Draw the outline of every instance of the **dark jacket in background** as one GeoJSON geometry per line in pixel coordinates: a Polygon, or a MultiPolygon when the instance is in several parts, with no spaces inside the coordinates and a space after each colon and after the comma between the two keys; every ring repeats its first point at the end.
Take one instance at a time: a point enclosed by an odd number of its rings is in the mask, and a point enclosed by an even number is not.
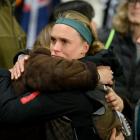
{"type": "MultiPolygon", "coordinates": [[[[11,68],[13,65],[13,58],[17,52],[25,48],[26,44],[26,36],[25,34],[19,25],[15,18],[14,13],[15,4],[15,0],[0,0],[0,67],[9,68],[11,68]]],[[[6,124],[2,124],[2,122],[0,122],[0,140],[12,140],[10,139],[19,140],[46,140],[45,130],[44,128],[45,126],[43,122],[37,123],[36,124],[28,123],[18,125],[6,124]]],[[[16,115],[17,112],[15,111],[14,113],[14,111],[10,113],[16,115]]],[[[0,88],[2,88],[1,85],[0,88]]]]}
{"type": "Polygon", "coordinates": [[[14,16],[14,4],[15,0],[0,0],[0,67],[9,68],[11,68],[13,65],[13,59],[16,53],[24,48],[25,48],[26,44],[26,38],[25,34],[19,25],[14,16]]]}
{"type": "MultiPolygon", "coordinates": [[[[125,104],[125,110],[130,118],[133,120],[133,115],[134,107],[140,97],[140,73],[140,61],[136,62],[136,47],[132,40],[132,38],[130,34],[124,35],[122,35],[116,31],[114,36],[110,47],[109,50],[111,49],[118,60],[123,69],[124,77],[121,81],[124,90],[121,90],[117,92],[119,95],[127,99],[129,100],[127,101],[131,104],[131,108],[132,110],[125,104]],[[129,113],[129,111],[132,111],[132,112],[132,113],[129,113]]],[[[108,29],[101,29],[99,32],[99,36],[101,41],[105,44],[109,36],[110,30],[108,29]]]]}
{"type": "MultiPolygon", "coordinates": [[[[135,104],[140,97],[139,90],[140,92],[140,74],[139,76],[140,70],[140,61],[137,62],[136,59],[137,56],[136,51],[136,47],[132,40],[132,38],[131,33],[126,35],[121,35],[120,33],[116,32],[115,31],[115,35],[111,44],[111,47],[114,53],[122,66],[124,75],[125,77],[125,81],[126,87],[128,92],[126,93],[130,100],[135,104]]],[[[106,42],[107,39],[109,34],[109,31],[101,31],[102,35],[100,35],[100,39],[104,42],[106,42]]]]}

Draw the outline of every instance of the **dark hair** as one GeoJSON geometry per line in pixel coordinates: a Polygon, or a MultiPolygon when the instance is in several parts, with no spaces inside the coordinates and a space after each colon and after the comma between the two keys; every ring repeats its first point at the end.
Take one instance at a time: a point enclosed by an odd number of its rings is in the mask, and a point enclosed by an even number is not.
{"type": "Polygon", "coordinates": [[[91,21],[95,14],[94,9],[91,4],[85,1],[79,0],[75,0],[77,1],[70,1],[58,4],[55,8],[51,16],[50,17],[49,23],[50,22],[56,21],[55,20],[58,16],[58,15],[63,13],[64,12],[69,10],[73,10],[78,12],[84,15],[91,21]]]}
{"type": "Polygon", "coordinates": [[[128,2],[138,2],[140,0],[128,0],[128,2]]]}
{"type": "Polygon", "coordinates": [[[15,0],[0,0],[0,5],[1,3],[0,7],[2,4],[13,4],[17,1],[15,0]]]}

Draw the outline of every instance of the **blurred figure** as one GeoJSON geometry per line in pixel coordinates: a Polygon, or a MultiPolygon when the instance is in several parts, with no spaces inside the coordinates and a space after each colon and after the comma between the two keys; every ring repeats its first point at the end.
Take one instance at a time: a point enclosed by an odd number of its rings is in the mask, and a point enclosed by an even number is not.
{"type": "Polygon", "coordinates": [[[24,0],[22,12],[20,17],[21,17],[20,21],[21,25],[26,33],[27,33],[27,48],[30,49],[31,49],[36,38],[36,37],[40,31],[41,31],[43,27],[45,27],[48,23],[49,18],[53,10],[54,6],[60,2],[60,0],[24,0]]]}
{"type": "Polygon", "coordinates": [[[12,67],[13,63],[13,58],[17,52],[25,48],[26,44],[26,38],[25,34],[17,22],[13,14],[14,8],[14,0],[0,0],[0,67],[8,68],[12,67]]]}
{"type": "MultiPolygon", "coordinates": [[[[13,14],[14,14],[15,0],[0,0],[0,68],[9,68],[13,66],[13,57],[14,57],[16,53],[25,48],[26,44],[26,36],[25,34],[17,22],[13,14]]],[[[1,121],[0,126],[0,139],[3,140],[8,140],[12,139],[17,140],[32,140],[30,139],[39,140],[45,140],[46,136],[45,133],[44,123],[38,123],[34,124],[28,123],[23,123],[19,125],[13,124],[15,125],[9,124],[11,125],[5,124],[4,125],[1,121]]],[[[13,114],[16,112],[12,112],[13,114]]]]}
{"type": "MultiPolygon", "coordinates": [[[[139,74],[140,70],[140,1],[134,0],[124,0],[118,8],[117,12],[113,19],[113,29],[115,29],[115,33],[113,38],[112,40],[111,47],[112,47],[115,54],[119,60],[123,68],[124,73],[125,77],[125,80],[127,91],[128,89],[126,97],[127,96],[134,105],[138,100],[140,97],[139,90],[140,92],[140,78],[139,74]]],[[[109,35],[110,31],[109,31],[105,29],[99,31],[99,35],[101,40],[102,40],[105,44],[109,35]]]]}
{"type": "Polygon", "coordinates": [[[112,25],[112,19],[116,12],[116,9],[118,5],[121,1],[122,0],[101,0],[104,4],[104,11],[103,26],[101,27],[106,28],[110,28],[112,25]]]}
{"type": "Polygon", "coordinates": [[[59,4],[55,7],[53,12],[50,17],[49,22],[51,22],[55,21],[55,20],[58,16],[60,14],[66,11],[70,10],[74,10],[81,13],[86,16],[87,16],[90,21],[92,21],[93,17],[95,16],[95,12],[93,8],[90,3],[86,2],[88,1],[79,0],[75,0],[77,1],[72,1],[64,2],[59,4]],[[83,9],[84,7],[84,11],[83,9]]]}
{"type": "MultiPolygon", "coordinates": [[[[110,45],[113,50],[113,51],[120,62],[123,68],[124,74],[125,77],[123,82],[125,83],[124,85],[127,91],[128,92],[121,93],[127,97],[132,104],[132,106],[133,112],[135,106],[137,102],[140,98],[140,50],[140,1],[138,0],[125,0],[120,3],[120,4],[117,10],[117,12],[113,19],[113,27],[112,27],[115,31],[115,33],[111,40],[110,45]]],[[[105,43],[107,40],[109,36],[110,31],[105,29],[103,29],[99,31],[99,33],[100,39],[105,43]]],[[[133,121],[134,117],[134,113],[130,113],[130,115],[129,115],[132,119],[133,121]]]]}

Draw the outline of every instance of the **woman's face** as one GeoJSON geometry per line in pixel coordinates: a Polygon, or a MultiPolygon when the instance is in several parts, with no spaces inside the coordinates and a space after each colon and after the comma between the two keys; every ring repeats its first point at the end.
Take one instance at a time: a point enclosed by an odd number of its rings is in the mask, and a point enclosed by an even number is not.
{"type": "Polygon", "coordinates": [[[59,56],[69,60],[75,59],[79,59],[85,56],[89,48],[89,45],[84,41],[83,40],[80,35],[76,30],[71,27],[67,25],[61,24],[55,24],[52,29],[51,34],[51,40],[50,47],[51,55],[54,56],[59,56]]]}
{"type": "Polygon", "coordinates": [[[129,2],[128,7],[128,18],[131,23],[136,24],[140,24],[140,2],[129,2]]]}

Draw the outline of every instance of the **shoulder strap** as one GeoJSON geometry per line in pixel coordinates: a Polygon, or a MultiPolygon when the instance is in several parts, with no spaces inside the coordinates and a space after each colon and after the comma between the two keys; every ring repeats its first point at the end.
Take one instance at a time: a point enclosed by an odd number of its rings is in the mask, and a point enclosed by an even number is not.
{"type": "Polygon", "coordinates": [[[115,34],[115,29],[111,29],[109,36],[105,44],[105,49],[108,49],[110,46],[112,41],[115,34]]]}

